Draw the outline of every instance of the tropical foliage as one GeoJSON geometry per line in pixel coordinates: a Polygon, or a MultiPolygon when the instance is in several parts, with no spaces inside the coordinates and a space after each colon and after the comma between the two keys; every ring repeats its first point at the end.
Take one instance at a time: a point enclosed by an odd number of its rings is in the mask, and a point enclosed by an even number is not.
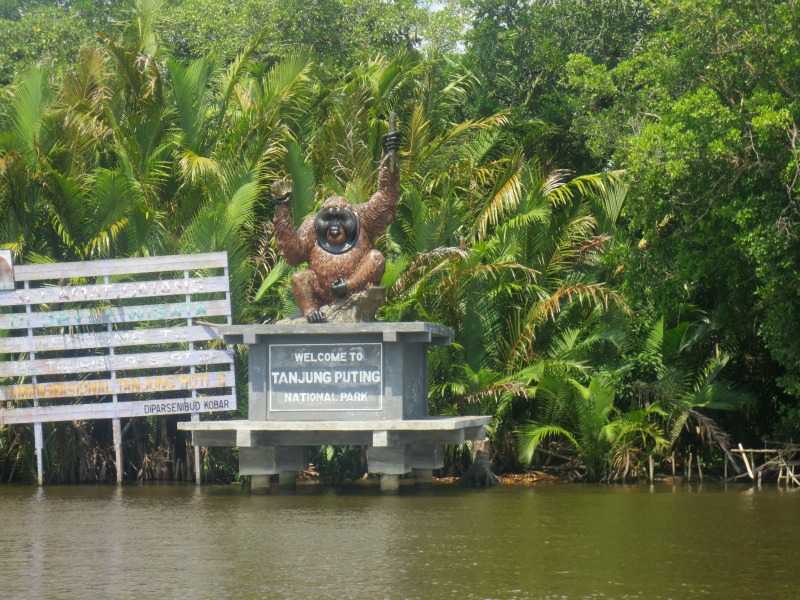
{"type": "MultiPolygon", "coordinates": [[[[470,0],[429,4],[409,1],[229,2],[142,0],[133,5],[78,0],[67,2],[0,3],[0,30],[8,41],[0,58],[0,241],[21,263],[227,250],[237,321],[272,321],[295,311],[288,283],[293,269],[279,259],[271,233],[270,182],[287,175],[294,179],[295,217],[299,221],[331,193],[362,203],[375,189],[381,137],[390,111],[396,112],[404,140],[400,155],[402,198],[395,221],[378,243],[388,260],[385,278],[389,299],[383,319],[440,321],[456,330],[455,343],[430,355],[431,411],[442,414],[490,414],[495,467],[508,470],[555,459],[588,478],[607,480],[637,478],[647,466],[690,452],[728,451],[726,427],[745,437],[795,433],[797,418],[797,289],[795,74],[797,19],[788,2],[749,1],[747,8],[680,0],[527,2],[470,0]],[[748,404],[747,389],[760,391],[748,404]]],[[[47,436],[61,481],[107,478],[109,433],[92,424],[53,425],[47,436]]],[[[130,420],[125,442],[136,448],[133,472],[139,478],[185,476],[184,445],[170,420],[130,420]]],[[[26,451],[32,443],[25,428],[6,428],[0,435],[5,474],[31,473],[26,451]]],[[[318,457],[340,479],[340,466],[355,462],[345,449],[323,448],[318,457]]],[[[205,467],[218,476],[236,470],[230,456],[209,455],[205,467]]]]}

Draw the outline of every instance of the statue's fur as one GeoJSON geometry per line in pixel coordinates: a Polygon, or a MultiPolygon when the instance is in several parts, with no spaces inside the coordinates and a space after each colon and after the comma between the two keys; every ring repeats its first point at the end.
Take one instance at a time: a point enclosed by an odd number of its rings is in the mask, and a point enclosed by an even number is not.
{"type": "Polygon", "coordinates": [[[321,319],[319,312],[320,307],[333,303],[338,294],[350,296],[380,282],[385,270],[385,258],[374,246],[376,240],[394,218],[399,195],[399,176],[396,164],[383,160],[379,175],[378,191],[365,204],[353,205],[340,196],[332,197],[325,201],[319,212],[306,218],[296,231],[289,202],[276,203],[274,218],[274,233],[280,254],[291,266],[308,261],[308,268],[298,272],[292,277],[292,288],[295,299],[302,313],[311,320],[321,319]],[[335,211],[351,211],[358,224],[354,232],[351,227],[336,239],[328,235],[328,244],[318,239],[318,234],[324,235],[324,216],[335,211]],[[345,249],[336,254],[323,247],[337,244],[345,249]],[[354,243],[344,245],[343,238],[356,235],[354,243]],[[336,282],[341,279],[344,284],[337,289],[336,282]]]}

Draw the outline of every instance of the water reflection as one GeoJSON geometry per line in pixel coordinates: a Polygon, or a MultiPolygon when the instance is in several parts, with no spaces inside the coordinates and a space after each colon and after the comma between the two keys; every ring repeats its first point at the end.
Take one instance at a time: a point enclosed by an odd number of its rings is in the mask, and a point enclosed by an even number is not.
{"type": "Polygon", "coordinates": [[[305,489],[294,494],[252,495],[233,487],[166,485],[110,487],[0,487],[0,526],[5,542],[0,546],[3,598],[169,597],[224,598],[687,598],[696,597],[793,598],[794,566],[800,557],[798,493],[767,487],[705,486],[568,486],[510,487],[478,492],[438,487],[431,491],[383,498],[374,490],[305,489]]]}

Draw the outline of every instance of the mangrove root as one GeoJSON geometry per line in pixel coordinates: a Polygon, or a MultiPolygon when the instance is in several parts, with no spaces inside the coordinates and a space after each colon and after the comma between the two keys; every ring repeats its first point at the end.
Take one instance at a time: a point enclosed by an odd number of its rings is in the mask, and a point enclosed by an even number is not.
{"type": "Polygon", "coordinates": [[[475,444],[475,455],[471,466],[459,479],[456,483],[459,485],[469,487],[492,487],[500,485],[500,479],[492,472],[489,457],[489,440],[486,439],[475,444]]]}

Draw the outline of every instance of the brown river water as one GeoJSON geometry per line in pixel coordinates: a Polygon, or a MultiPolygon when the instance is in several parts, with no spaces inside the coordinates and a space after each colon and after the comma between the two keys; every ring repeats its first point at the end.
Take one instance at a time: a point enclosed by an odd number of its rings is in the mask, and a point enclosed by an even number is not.
{"type": "Polygon", "coordinates": [[[316,486],[270,495],[251,495],[234,486],[148,485],[58,487],[0,486],[0,598],[420,598],[540,599],[615,598],[667,599],[698,598],[753,599],[800,598],[800,492],[765,485],[761,490],[742,486],[606,486],[541,484],[472,491],[439,485],[428,491],[403,490],[399,496],[383,496],[375,489],[335,489],[316,486]]]}

